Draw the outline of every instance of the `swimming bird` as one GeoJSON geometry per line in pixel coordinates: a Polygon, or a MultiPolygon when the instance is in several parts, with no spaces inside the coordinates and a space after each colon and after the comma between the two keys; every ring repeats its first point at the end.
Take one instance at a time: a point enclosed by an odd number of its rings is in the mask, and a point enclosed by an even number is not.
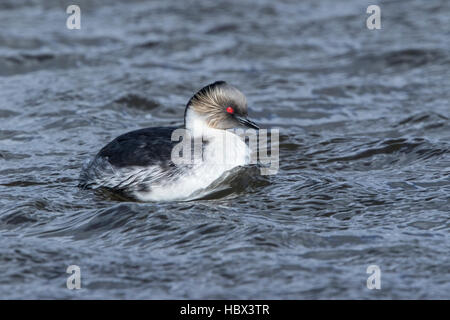
{"type": "Polygon", "coordinates": [[[228,129],[239,128],[259,129],[255,123],[248,119],[248,114],[246,98],[242,92],[224,81],[217,81],[204,87],[192,96],[185,108],[183,127],[151,127],[129,132],[119,136],[102,148],[93,159],[84,165],[79,180],[79,187],[86,189],[94,189],[103,188],[139,201],[166,201],[187,199],[196,192],[203,190],[229,170],[249,163],[250,149],[240,136],[228,129]],[[188,133],[183,138],[190,146],[191,140],[201,142],[200,157],[188,163],[175,161],[173,153],[174,148],[182,142],[173,141],[173,133],[178,129],[188,133]]]}

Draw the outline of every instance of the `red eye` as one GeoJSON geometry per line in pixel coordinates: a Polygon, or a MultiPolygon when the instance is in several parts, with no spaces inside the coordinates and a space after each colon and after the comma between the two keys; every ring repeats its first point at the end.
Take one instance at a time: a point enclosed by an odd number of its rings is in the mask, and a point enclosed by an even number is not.
{"type": "Polygon", "coordinates": [[[230,107],[227,107],[226,111],[231,114],[235,113],[234,112],[234,109],[233,108],[229,106],[230,107]]]}

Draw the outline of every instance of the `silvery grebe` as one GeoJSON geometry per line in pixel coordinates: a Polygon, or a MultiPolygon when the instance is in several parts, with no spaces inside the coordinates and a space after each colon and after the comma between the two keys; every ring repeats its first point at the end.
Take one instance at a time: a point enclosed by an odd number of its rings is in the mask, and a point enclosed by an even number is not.
{"type": "Polygon", "coordinates": [[[164,201],[188,199],[193,193],[207,187],[225,172],[235,167],[248,164],[250,151],[244,140],[228,129],[237,128],[246,128],[259,129],[256,125],[247,118],[247,104],[245,96],[237,89],[223,81],[218,81],[204,87],[193,96],[186,105],[184,117],[184,127],[154,127],[142,129],[126,133],[118,137],[101,149],[93,159],[84,165],[80,177],[79,186],[84,189],[92,189],[103,188],[117,192],[140,201],[164,201]],[[172,151],[179,141],[172,141],[172,133],[178,129],[184,129],[190,132],[190,138],[195,139],[200,138],[202,155],[200,160],[189,164],[178,164],[173,161],[172,151]],[[223,147],[226,140],[226,148],[223,147]]]}

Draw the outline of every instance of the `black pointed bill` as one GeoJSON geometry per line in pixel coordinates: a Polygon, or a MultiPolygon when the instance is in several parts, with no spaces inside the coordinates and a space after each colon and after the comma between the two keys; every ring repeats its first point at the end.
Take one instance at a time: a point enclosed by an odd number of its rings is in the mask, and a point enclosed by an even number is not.
{"type": "Polygon", "coordinates": [[[251,128],[256,129],[258,130],[259,128],[256,124],[247,118],[238,116],[235,116],[238,121],[238,122],[247,127],[251,128]]]}

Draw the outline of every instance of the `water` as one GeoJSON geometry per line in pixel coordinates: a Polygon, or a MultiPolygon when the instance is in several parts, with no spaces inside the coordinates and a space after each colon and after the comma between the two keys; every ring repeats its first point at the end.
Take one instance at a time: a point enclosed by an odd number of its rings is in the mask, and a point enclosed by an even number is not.
{"type": "Polygon", "coordinates": [[[275,298],[300,299],[385,298],[450,298],[449,220],[450,190],[450,81],[450,3],[446,1],[380,1],[382,29],[370,31],[366,27],[368,1],[234,1],[226,3],[131,1],[109,5],[109,1],[76,1],[81,8],[81,30],[66,29],[65,1],[5,0],[0,7],[0,298],[275,298]],[[246,93],[252,118],[264,128],[280,128],[280,170],[276,176],[252,177],[251,173],[231,182],[235,189],[199,201],[163,203],[134,203],[76,188],[81,164],[117,135],[142,127],[181,124],[185,103],[197,89],[216,80],[226,80],[246,93]],[[81,291],[66,289],[67,266],[78,265],[81,269],[81,291]],[[381,290],[367,290],[367,266],[375,264],[381,268],[381,290]]]}

